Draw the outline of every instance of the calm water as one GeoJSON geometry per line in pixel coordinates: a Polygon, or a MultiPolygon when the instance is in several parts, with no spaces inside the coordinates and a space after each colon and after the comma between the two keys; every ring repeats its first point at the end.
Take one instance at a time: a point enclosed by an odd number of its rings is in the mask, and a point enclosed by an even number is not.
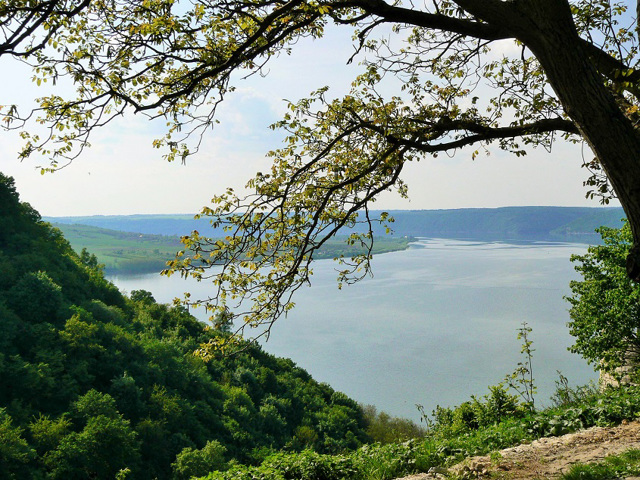
{"type": "MultiPolygon", "coordinates": [[[[363,403],[372,404],[394,415],[420,419],[414,404],[421,404],[430,412],[437,404],[448,406],[459,404],[473,395],[484,395],[489,385],[497,384],[514,369],[520,358],[520,342],[516,338],[518,326],[525,321],[533,328],[534,354],[533,367],[539,390],[538,402],[545,403],[553,392],[558,369],[567,377],[572,385],[583,384],[596,377],[593,368],[566,350],[573,341],[566,328],[568,304],[562,297],[569,294],[568,281],[578,278],[569,260],[570,254],[586,252],[585,245],[535,243],[519,244],[464,242],[455,240],[420,240],[408,250],[377,256],[374,260],[374,277],[337,290],[335,264],[327,260],[316,263],[311,287],[298,291],[294,311],[276,323],[265,349],[277,355],[289,357],[315,377],[363,403]]],[[[179,279],[145,275],[110,278],[123,290],[145,289],[151,291],[159,302],[168,302],[188,290],[194,298],[206,296],[209,284],[179,279]]]]}

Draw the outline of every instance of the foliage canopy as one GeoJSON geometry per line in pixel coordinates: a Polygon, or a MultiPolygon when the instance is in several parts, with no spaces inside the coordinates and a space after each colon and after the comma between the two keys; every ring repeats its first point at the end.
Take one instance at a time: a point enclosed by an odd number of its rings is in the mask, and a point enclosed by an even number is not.
{"type": "MultiPolygon", "coordinates": [[[[13,106],[5,106],[6,127],[20,130],[25,141],[21,157],[41,153],[51,161],[43,169],[58,169],[87,147],[91,132],[129,110],[167,121],[166,134],[153,142],[171,160],[185,160],[197,152],[203,131],[215,124],[216,107],[234,88],[234,77],[263,74],[273,57],[289,52],[301,38],[321,39],[329,25],[352,30],[355,48],[348,60],[360,60],[361,70],[347,95],[336,99],[322,86],[305,99],[289,103],[289,113],[273,127],[286,132],[284,146],[269,153],[273,168],[248,182],[253,193],[243,198],[230,191],[213,197],[213,204],[201,213],[228,230],[226,239],[212,241],[195,232],[184,241],[189,252],[172,263],[169,271],[202,278],[213,275],[214,289],[210,298],[201,300],[208,308],[231,309],[249,325],[267,333],[273,321],[293,307],[292,293],[310,280],[312,259],[329,237],[360,222],[370,225],[369,206],[385,189],[408,195],[400,176],[406,163],[470,147],[473,158],[490,145],[521,156],[531,147],[550,148],[558,137],[588,144],[596,157],[583,161],[591,173],[588,195],[605,201],[617,194],[629,219],[635,244],[640,244],[640,178],[638,118],[638,41],[626,3],[597,0],[436,0],[419,5],[379,0],[201,0],[180,3],[173,0],[105,0],[97,2],[0,2],[4,40],[0,53],[10,53],[33,65],[37,84],[68,79],[76,86],[76,98],[46,95],[35,111],[23,115],[13,106]],[[400,80],[401,88],[388,96],[388,79],[400,80]],[[222,264],[221,272],[210,275],[209,266],[222,264]]],[[[339,282],[353,282],[369,271],[370,254],[362,254],[344,263],[339,274],[339,282]]],[[[633,251],[628,260],[629,276],[640,277],[640,252],[633,251]]],[[[368,233],[352,235],[348,241],[370,247],[373,237],[368,233]]]]}

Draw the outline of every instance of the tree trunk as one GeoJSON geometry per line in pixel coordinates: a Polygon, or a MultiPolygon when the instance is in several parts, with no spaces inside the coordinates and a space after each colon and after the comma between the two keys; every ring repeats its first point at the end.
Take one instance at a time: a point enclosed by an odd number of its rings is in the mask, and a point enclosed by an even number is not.
{"type": "Polygon", "coordinates": [[[624,114],[610,91],[604,86],[602,77],[596,70],[582,46],[574,25],[568,3],[555,0],[535,0],[516,2],[521,14],[517,20],[517,36],[538,58],[567,114],[575,123],[603,167],[625,211],[633,232],[634,246],[627,262],[628,273],[635,281],[640,279],[640,135],[631,122],[624,114]]]}

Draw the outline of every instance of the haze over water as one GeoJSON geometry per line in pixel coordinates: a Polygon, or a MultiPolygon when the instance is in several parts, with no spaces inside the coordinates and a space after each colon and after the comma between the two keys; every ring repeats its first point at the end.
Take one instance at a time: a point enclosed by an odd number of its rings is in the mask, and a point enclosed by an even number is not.
{"type": "MultiPolygon", "coordinates": [[[[326,382],[360,402],[373,405],[394,415],[420,419],[415,404],[422,404],[429,413],[436,405],[453,406],[468,400],[471,395],[481,396],[487,393],[487,386],[499,383],[520,361],[521,341],[516,339],[517,330],[524,321],[531,327],[534,352],[533,368],[538,387],[537,403],[548,404],[560,370],[574,386],[598,377],[582,358],[567,351],[572,339],[566,326],[569,304],[562,297],[570,293],[568,281],[579,278],[569,259],[571,255],[584,253],[587,246],[580,244],[471,242],[445,239],[421,239],[405,251],[375,256],[373,263],[374,276],[338,291],[336,264],[328,259],[315,262],[311,288],[300,289],[294,299],[297,305],[287,318],[280,319],[273,328],[271,338],[263,347],[271,353],[291,358],[319,381],[326,382]]],[[[122,290],[144,289],[151,291],[158,302],[168,302],[188,290],[194,299],[206,296],[211,284],[154,275],[110,277],[122,290]]],[[[205,312],[201,309],[192,312],[202,317],[205,312]]]]}

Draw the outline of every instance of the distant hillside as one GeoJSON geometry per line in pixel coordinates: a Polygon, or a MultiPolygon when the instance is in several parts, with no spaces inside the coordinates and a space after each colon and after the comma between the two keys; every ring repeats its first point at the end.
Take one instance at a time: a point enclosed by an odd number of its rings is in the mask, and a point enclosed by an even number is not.
{"type": "Polygon", "coordinates": [[[205,219],[195,220],[192,215],[187,214],[167,215],[110,215],[106,216],[98,215],[94,216],[60,217],[43,217],[43,220],[53,223],[66,224],[78,224],[91,226],[118,231],[171,236],[180,236],[185,235],[194,230],[207,228],[209,222],[205,219]]]}
{"type": "MultiPolygon", "coordinates": [[[[105,274],[128,274],[157,273],[166,267],[166,262],[174,258],[177,251],[184,248],[178,236],[173,236],[133,232],[120,231],[87,225],[77,224],[51,223],[54,227],[59,228],[74,250],[79,254],[86,248],[91,254],[96,255],[99,263],[104,265],[105,274]]],[[[342,256],[349,257],[361,253],[365,250],[357,245],[347,245],[344,237],[338,237],[327,241],[316,255],[316,259],[334,258],[342,256]]],[[[372,253],[377,254],[406,249],[412,239],[408,237],[399,237],[380,237],[375,243],[372,253]]]]}
{"type": "Polygon", "coordinates": [[[84,247],[92,254],[96,255],[99,262],[105,266],[105,274],[123,274],[159,272],[165,268],[167,261],[174,258],[177,251],[183,247],[178,236],[170,236],[119,231],[86,225],[53,223],[52,225],[60,229],[75,251],[80,254],[84,247]]]}
{"type": "Polygon", "coordinates": [[[625,215],[622,208],[543,207],[504,207],[492,209],[468,209],[397,211],[390,212],[395,221],[392,227],[396,235],[454,238],[463,238],[483,240],[541,240],[583,242],[590,243],[598,240],[599,236],[593,231],[600,226],[619,227],[625,215]]]}
{"type": "MultiPolygon", "coordinates": [[[[391,226],[395,236],[462,238],[481,240],[535,240],[566,241],[590,243],[597,242],[599,237],[594,231],[599,226],[618,227],[624,215],[622,208],[554,207],[504,207],[495,209],[479,208],[440,210],[402,210],[390,211],[395,220],[391,226]]],[[[63,224],[81,224],[114,230],[161,235],[186,235],[195,229],[215,236],[223,232],[210,230],[207,219],[196,220],[190,215],[131,215],[125,216],[54,217],[44,218],[48,221],[63,224]]],[[[374,226],[374,233],[382,235],[385,229],[380,226],[374,226]]],[[[379,215],[381,211],[373,211],[373,217],[379,215]]],[[[363,230],[362,226],[356,230],[363,230]]]]}

